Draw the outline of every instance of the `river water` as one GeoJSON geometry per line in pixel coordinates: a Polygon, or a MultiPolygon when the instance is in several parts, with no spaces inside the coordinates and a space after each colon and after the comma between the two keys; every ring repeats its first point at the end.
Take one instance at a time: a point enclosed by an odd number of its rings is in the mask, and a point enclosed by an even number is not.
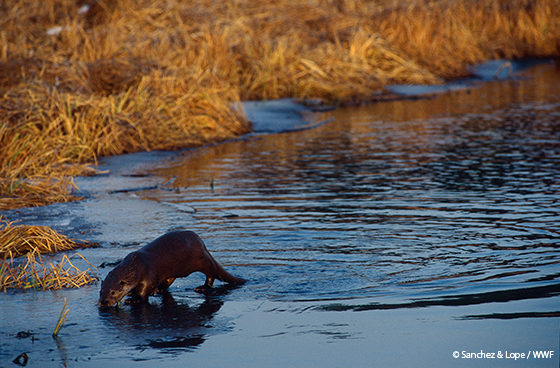
{"type": "MultiPolygon", "coordinates": [[[[85,201],[2,213],[12,220],[21,218],[24,223],[48,225],[69,236],[98,242],[100,247],[79,251],[95,265],[115,261],[169,230],[194,229],[204,240],[211,253],[230,273],[250,280],[239,288],[218,287],[214,296],[204,297],[191,290],[205,279],[199,274],[174,282],[170,295],[151,297],[149,305],[105,311],[96,307],[100,284],[76,290],[0,293],[0,366],[8,366],[22,352],[29,354],[28,366],[109,367],[147,366],[264,367],[382,367],[393,366],[438,367],[541,367],[558,367],[560,316],[560,67],[549,62],[520,72],[504,80],[462,84],[431,97],[378,103],[361,107],[342,108],[308,117],[303,130],[271,134],[263,132],[282,131],[270,121],[257,125],[257,132],[238,140],[179,153],[159,152],[123,156],[105,160],[100,167],[111,173],[78,181],[86,197],[85,201]],[[57,340],[50,336],[66,297],[71,313],[57,340]],[[31,337],[16,338],[19,331],[31,331],[31,337]]],[[[99,268],[102,279],[111,268],[99,268]]]]}

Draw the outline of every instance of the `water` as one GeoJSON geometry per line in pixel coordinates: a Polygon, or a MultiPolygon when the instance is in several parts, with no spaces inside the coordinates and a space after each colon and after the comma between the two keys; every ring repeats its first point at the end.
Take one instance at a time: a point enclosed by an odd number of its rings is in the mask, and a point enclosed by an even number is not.
{"type": "MultiPolygon", "coordinates": [[[[470,85],[431,97],[334,110],[315,117],[324,124],[305,124],[315,128],[278,134],[256,133],[233,142],[178,153],[152,153],[119,157],[104,162],[111,173],[101,177],[80,179],[79,185],[89,197],[85,201],[6,213],[10,219],[22,218],[25,223],[44,223],[70,236],[100,242],[100,248],[79,251],[95,264],[117,260],[168,230],[189,229],[199,233],[216,259],[229,271],[250,281],[238,289],[221,288],[209,299],[191,291],[204,280],[199,274],[175,282],[168,297],[153,297],[148,306],[101,312],[95,305],[100,285],[74,290],[1,294],[0,366],[7,366],[23,350],[30,354],[29,366],[151,366],[155,363],[176,366],[286,367],[461,366],[558,366],[560,319],[560,70],[555,63],[545,63],[506,80],[470,85]],[[57,341],[50,337],[65,297],[71,311],[57,341]],[[16,339],[17,332],[31,330],[35,338],[16,339]],[[552,358],[535,358],[535,352],[554,352],[552,358]],[[482,352],[495,355],[482,358],[469,355],[482,352]]],[[[260,132],[283,130],[260,124],[260,132]]],[[[110,270],[99,269],[103,278],[110,270]]]]}

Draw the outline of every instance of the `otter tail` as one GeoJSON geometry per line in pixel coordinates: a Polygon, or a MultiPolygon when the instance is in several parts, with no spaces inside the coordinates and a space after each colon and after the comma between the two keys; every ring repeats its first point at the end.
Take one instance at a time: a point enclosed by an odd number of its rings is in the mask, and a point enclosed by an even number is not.
{"type": "Polygon", "coordinates": [[[247,281],[246,280],[238,277],[236,277],[227,272],[216,260],[215,263],[218,279],[224,282],[235,284],[243,284],[247,281]]]}

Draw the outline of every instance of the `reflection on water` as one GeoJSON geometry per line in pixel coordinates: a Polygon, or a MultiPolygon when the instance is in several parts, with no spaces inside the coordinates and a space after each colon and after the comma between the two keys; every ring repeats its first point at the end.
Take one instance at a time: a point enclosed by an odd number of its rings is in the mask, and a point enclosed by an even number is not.
{"type": "Polygon", "coordinates": [[[157,174],[173,180],[166,188],[143,193],[143,197],[153,199],[189,213],[192,219],[184,226],[209,235],[209,242],[231,254],[231,262],[242,269],[237,272],[257,281],[245,292],[256,298],[264,297],[282,300],[329,300],[336,302],[375,297],[376,303],[409,307],[442,303],[460,299],[462,303],[474,303],[511,293],[527,298],[556,296],[560,289],[560,220],[558,203],[560,196],[560,98],[557,84],[543,82],[558,77],[558,69],[548,63],[536,78],[522,78],[415,101],[399,101],[326,113],[324,118],[335,117],[333,122],[309,131],[276,135],[254,135],[243,140],[184,153],[171,167],[157,170],[157,174]],[[433,297],[435,301],[409,301],[433,297]]]}
{"type": "Polygon", "coordinates": [[[195,307],[189,305],[183,302],[179,302],[169,293],[163,293],[160,304],[145,304],[135,305],[129,308],[118,309],[112,308],[100,309],[100,317],[104,324],[108,325],[110,329],[117,332],[120,337],[128,345],[135,346],[139,349],[151,348],[164,350],[169,354],[176,354],[186,350],[191,350],[196,348],[204,342],[210,326],[213,326],[212,321],[215,314],[219,311],[223,304],[223,298],[208,296],[202,303],[195,307]]]}

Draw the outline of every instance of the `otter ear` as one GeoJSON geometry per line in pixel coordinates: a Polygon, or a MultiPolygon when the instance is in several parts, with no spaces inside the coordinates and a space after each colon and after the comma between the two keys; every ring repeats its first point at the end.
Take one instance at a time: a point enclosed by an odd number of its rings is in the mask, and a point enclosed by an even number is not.
{"type": "Polygon", "coordinates": [[[122,280],[118,283],[122,286],[126,285],[126,282],[123,280],[122,280]]]}

